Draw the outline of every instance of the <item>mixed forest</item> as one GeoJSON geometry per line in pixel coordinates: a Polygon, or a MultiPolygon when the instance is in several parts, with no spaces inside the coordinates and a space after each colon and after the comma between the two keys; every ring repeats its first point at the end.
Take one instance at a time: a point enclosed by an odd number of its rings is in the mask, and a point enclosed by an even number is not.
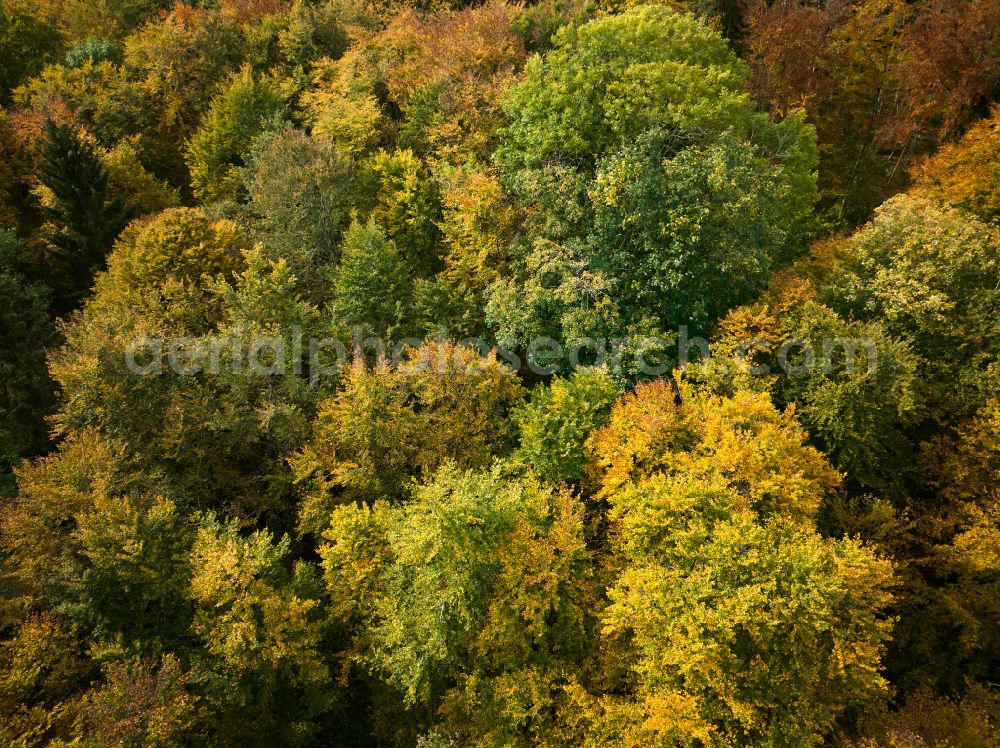
{"type": "Polygon", "coordinates": [[[205,0],[0,0],[0,746],[286,746],[635,748],[682,747],[996,748],[1000,743],[1000,4],[994,0],[534,0],[205,0]]]}

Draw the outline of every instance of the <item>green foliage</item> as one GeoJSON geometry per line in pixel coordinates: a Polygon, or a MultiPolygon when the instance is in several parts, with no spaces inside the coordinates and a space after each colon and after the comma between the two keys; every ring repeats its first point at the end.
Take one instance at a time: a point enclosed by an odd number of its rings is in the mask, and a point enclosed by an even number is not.
{"type": "Polygon", "coordinates": [[[349,158],[326,140],[310,137],[301,131],[286,127],[278,133],[265,133],[253,143],[248,165],[243,173],[249,198],[246,221],[254,238],[262,244],[264,252],[271,258],[286,260],[302,289],[312,298],[325,298],[328,292],[324,268],[338,258],[343,233],[347,226],[353,194],[354,167],[349,158]]]}
{"type": "Polygon", "coordinates": [[[54,609],[89,632],[97,642],[110,643],[131,651],[161,653],[182,647],[191,623],[191,611],[185,600],[190,574],[186,556],[191,544],[191,533],[172,502],[158,497],[154,499],[105,497],[98,494],[90,498],[94,502],[76,517],[76,527],[68,542],[77,550],[58,573],[64,582],[54,609]]]}
{"type": "Polygon", "coordinates": [[[140,217],[180,205],[180,198],[176,190],[157,178],[146,169],[141,160],[136,145],[130,141],[121,141],[112,149],[101,156],[102,162],[108,173],[109,187],[116,201],[122,205],[127,216],[131,218],[140,217]]]}
{"type": "Polygon", "coordinates": [[[817,295],[835,309],[863,320],[880,320],[888,334],[908,342],[919,359],[920,381],[933,403],[935,418],[949,419],[968,410],[962,403],[977,403],[973,394],[980,386],[980,372],[997,357],[997,318],[995,310],[1000,289],[1000,263],[996,230],[952,209],[940,208],[921,198],[901,196],[889,201],[877,211],[876,218],[837,249],[837,263],[826,276],[817,295]]]}
{"type": "Polygon", "coordinates": [[[360,360],[346,368],[336,395],[320,405],[311,442],[295,460],[295,473],[307,493],[301,512],[301,528],[317,534],[323,530],[332,507],[337,503],[402,499],[407,495],[411,481],[451,460],[461,467],[483,469],[512,445],[511,411],[522,401],[524,392],[515,375],[491,354],[483,358],[477,351],[452,344],[431,342],[409,350],[399,368],[391,369],[384,360],[369,369],[360,360]]]}
{"type": "MultiPolygon", "coordinates": [[[[349,43],[344,26],[350,19],[350,11],[335,2],[308,3],[296,0],[280,18],[280,26],[276,30],[276,43],[277,51],[284,66],[291,68],[295,77],[305,80],[305,73],[309,63],[326,55],[337,57],[345,51],[349,43]]],[[[262,31],[268,25],[262,24],[262,31]]]]}
{"type": "Polygon", "coordinates": [[[588,569],[582,534],[582,506],[567,494],[554,493],[529,479],[505,476],[499,469],[489,473],[467,473],[447,465],[415,493],[413,501],[395,509],[380,501],[370,509],[347,505],[336,510],[322,550],[326,582],[334,599],[345,600],[370,585],[378,593],[373,603],[355,598],[364,616],[372,616],[363,636],[361,660],[390,686],[401,691],[405,704],[435,706],[443,716],[441,728],[467,745],[536,745],[546,740],[559,707],[557,695],[567,670],[586,650],[588,569]]]}
{"type": "Polygon", "coordinates": [[[233,77],[211,104],[200,127],[187,144],[186,156],[194,196],[204,203],[238,199],[242,180],[238,169],[244,162],[244,156],[255,136],[281,116],[284,109],[283,95],[271,81],[257,79],[249,68],[245,68],[233,77]]]}
{"type": "Polygon", "coordinates": [[[797,229],[810,208],[808,196],[796,195],[792,186],[783,182],[785,166],[771,165],[752,145],[728,141],[705,148],[685,148],[668,161],[663,159],[675,135],[656,131],[645,134],[637,147],[627,147],[613,157],[601,161],[589,195],[595,210],[593,234],[587,237],[584,252],[595,269],[616,280],[616,293],[639,309],[654,310],[670,325],[688,323],[701,330],[733,305],[749,300],[764,283],[772,261],[782,259],[782,248],[798,238],[788,232],[797,229]]]}
{"type": "Polygon", "coordinates": [[[442,187],[442,214],[440,224],[443,246],[442,269],[431,281],[416,284],[417,302],[422,314],[457,337],[474,336],[486,329],[485,308],[487,296],[508,266],[511,239],[518,226],[518,212],[510,196],[504,193],[494,173],[463,169],[450,172],[448,180],[442,187]]]}
{"type": "Polygon", "coordinates": [[[181,145],[192,136],[220,86],[235,70],[242,58],[245,42],[233,18],[205,9],[177,3],[171,11],[152,21],[125,39],[123,69],[128,78],[139,83],[128,88],[141,95],[144,110],[152,110],[156,117],[143,129],[144,134],[156,138],[163,151],[164,166],[177,180],[186,183],[186,174],[180,175],[183,165],[181,145]]]}
{"type": "Polygon", "coordinates": [[[390,342],[406,337],[415,332],[412,293],[413,270],[392,239],[388,239],[381,227],[371,219],[366,225],[355,220],[345,234],[340,261],[334,275],[330,310],[339,324],[352,327],[359,326],[364,332],[390,342]]]}
{"type": "MultiPolygon", "coordinates": [[[[904,497],[917,469],[911,457],[916,444],[908,433],[924,415],[924,403],[918,376],[918,361],[907,344],[890,336],[879,322],[847,321],[815,300],[811,291],[791,285],[782,296],[778,290],[764,302],[733,310],[720,324],[715,355],[735,358],[746,382],[768,389],[779,406],[793,406],[799,419],[830,460],[847,474],[849,482],[888,497],[904,497]]],[[[709,362],[704,368],[718,367],[718,362],[709,362]]]]}
{"type": "MultiPolygon", "coordinates": [[[[995,665],[987,652],[995,647],[980,622],[993,616],[998,598],[995,582],[996,519],[988,501],[993,464],[992,405],[997,353],[992,335],[997,277],[995,230],[957,210],[933,205],[925,197],[901,196],[884,204],[872,222],[848,238],[819,244],[811,259],[775,285],[766,303],[734,311],[721,326],[730,347],[757,337],[751,363],[772,367],[771,390],[779,401],[793,404],[816,441],[846,473],[853,499],[830,506],[829,531],[861,534],[895,557],[900,568],[901,592],[895,609],[900,618],[886,662],[898,685],[905,690],[930,682],[952,693],[961,693],[969,673],[992,671],[995,665]],[[811,342],[818,357],[823,340],[862,345],[852,373],[846,347],[827,362],[798,375],[780,374],[775,365],[774,348],[790,335],[811,342]],[[889,504],[860,494],[873,490],[889,504]]],[[[799,349],[789,362],[801,367],[805,357],[799,349]]]]}
{"type": "Polygon", "coordinates": [[[656,371],[657,366],[662,373],[669,369],[663,358],[673,354],[664,349],[671,347],[673,334],[665,333],[650,313],[630,321],[626,300],[616,298],[614,283],[566,246],[538,238],[523,260],[522,272],[517,276],[498,279],[493,285],[485,311],[487,322],[494,327],[500,344],[513,351],[524,351],[526,362],[543,372],[567,370],[579,363],[607,364],[616,377],[633,380],[656,371]],[[562,345],[561,352],[547,353],[544,343],[554,340],[562,345]],[[533,351],[531,346],[540,344],[541,351],[533,351]]]}
{"type": "Polygon", "coordinates": [[[158,15],[167,11],[174,4],[167,0],[97,0],[93,2],[86,0],[65,0],[59,7],[58,18],[54,19],[61,25],[63,33],[71,39],[90,39],[97,35],[104,35],[116,39],[129,34],[148,22],[154,22],[158,15]]]}
{"type": "Polygon", "coordinates": [[[147,488],[125,475],[136,463],[127,459],[121,445],[101,439],[94,432],[84,432],[46,459],[19,471],[19,501],[5,514],[3,526],[9,577],[29,605],[41,594],[49,607],[90,634],[95,641],[139,653],[161,653],[182,643],[190,623],[190,612],[185,604],[188,571],[186,558],[191,536],[172,502],[147,493],[147,488]]]}
{"type": "Polygon", "coordinates": [[[557,33],[554,49],[543,58],[534,57],[527,65],[527,80],[513,87],[504,106],[512,120],[508,134],[509,140],[500,150],[500,159],[509,169],[518,164],[534,167],[549,159],[594,164],[599,157],[612,153],[655,125],[665,130],[678,128],[683,143],[683,134],[703,130],[705,139],[734,127],[736,135],[747,130],[752,119],[748,96],[743,87],[746,68],[728,48],[724,39],[696,19],[661,6],[645,6],[576,27],[566,26],[557,33]]]}
{"type": "Polygon", "coordinates": [[[553,482],[581,483],[585,477],[585,442],[594,430],[604,425],[619,394],[619,386],[604,369],[580,369],[567,378],[555,378],[548,387],[538,386],[532,392],[530,402],[521,408],[516,415],[521,441],[518,454],[541,479],[553,482]]]}
{"type": "Polygon", "coordinates": [[[105,257],[118,233],[124,226],[124,212],[122,206],[109,195],[107,174],[93,145],[71,126],[57,124],[49,118],[44,125],[44,139],[39,148],[38,180],[45,191],[44,210],[49,226],[48,237],[54,257],[49,280],[57,295],[57,311],[65,312],[75,307],[89,290],[94,275],[103,265],[105,257]]]}
{"type": "Polygon", "coordinates": [[[294,296],[295,280],[284,261],[271,262],[257,252],[246,254],[246,237],[231,221],[212,220],[199,210],[175,209],[129,227],[110,257],[108,271],[99,278],[94,297],[65,329],[66,343],[53,360],[52,371],[66,398],[60,421],[67,430],[90,425],[123,440],[147,458],[147,469],[166,472],[187,506],[222,509],[250,518],[269,514],[279,528],[290,519],[286,498],[290,477],[285,458],[303,443],[316,396],[302,372],[307,351],[292,344],[295,332],[308,340],[317,320],[317,310],[294,296]],[[223,491],[216,482],[228,474],[223,491]]]}
{"type": "Polygon", "coordinates": [[[86,63],[96,64],[105,61],[121,63],[121,51],[114,42],[104,38],[90,37],[75,46],[66,53],[66,64],[72,68],[77,68],[82,66],[86,63]]]}
{"type": "Polygon", "coordinates": [[[393,240],[414,271],[426,278],[439,268],[440,234],[438,227],[441,209],[439,192],[426,167],[412,152],[404,150],[392,152],[379,151],[366,164],[367,169],[366,180],[370,185],[372,206],[368,218],[386,228],[388,238],[393,240]]]}
{"type": "Polygon", "coordinates": [[[26,3],[16,2],[5,2],[0,5],[0,58],[4,61],[0,71],[0,106],[8,105],[12,91],[23,82],[40,71],[44,64],[51,61],[56,55],[60,42],[58,31],[49,24],[26,3]]]}
{"type": "Polygon", "coordinates": [[[84,655],[83,643],[74,630],[56,617],[49,614],[27,615],[0,647],[0,708],[5,717],[0,726],[0,737],[10,746],[27,746],[41,744],[61,734],[72,734],[73,715],[68,703],[76,690],[88,682],[95,668],[84,655]]]}
{"type": "Polygon", "coordinates": [[[800,241],[815,194],[815,138],[800,116],[791,116],[776,124],[755,111],[745,89],[746,69],[718,34],[693,17],[661,6],[647,6],[558,31],[551,51],[528,62],[525,81],[513,86],[504,106],[512,120],[496,158],[507,184],[526,206],[534,207],[528,242],[523,243],[515,278],[492,295],[490,317],[503,341],[523,341],[539,329],[557,338],[622,337],[626,332],[668,330],[687,324],[704,331],[722,312],[750,298],[763,285],[772,263],[788,259],[800,241]],[[529,288],[527,305],[515,290],[529,288]],[[552,317],[554,302],[566,307],[552,317]]]}
{"type": "Polygon", "coordinates": [[[43,419],[54,406],[54,387],[46,369],[46,347],[54,342],[55,332],[49,318],[51,295],[48,288],[38,283],[32,283],[17,270],[25,250],[12,231],[0,231],[0,328],[4,331],[0,343],[0,378],[5,383],[0,393],[0,469],[5,473],[23,457],[39,453],[47,446],[48,430],[43,419]]]}
{"type": "Polygon", "coordinates": [[[73,561],[75,553],[80,547],[78,538],[74,540],[78,516],[85,515],[96,494],[111,498],[122,498],[141,483],[137,475],[127,476],[129,465],[122,445],[103,438],[93,430],[82,430],[65,439],[52,454],[21,466],[18,470],[18,493],[15,499],[4,503],[2,517],[2,535],[4,558],[2,573],[4,591],[3,624],[9,626],[22,613],[41,608],[47,600],[51,605],[58,601],[66,584],[78,581],[71,576],[61,576],[60,571],[73,561]]]}

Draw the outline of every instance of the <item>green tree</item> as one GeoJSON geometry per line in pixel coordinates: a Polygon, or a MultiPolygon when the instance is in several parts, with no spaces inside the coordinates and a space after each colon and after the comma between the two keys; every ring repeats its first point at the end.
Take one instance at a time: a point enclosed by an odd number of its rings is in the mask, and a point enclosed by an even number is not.
{"type": "Polygon", "coordinates": [[[58,451],[18,470],[18,499],[3,513],[4,580],[8,589],[8,605],[21,610],[44,608],[58,613],[97,646],[137,655],[160,655],[185,643],[193,612],[186,599],[190,575],[187,557],[192,542],[191,531],[173,503],[154,492],[165,487],[153,476],[141,476],[141,461],[131,457],[121,443],[105,439],[88,429],[65,440],[58,451]]]}
{"type": "Polygon", "coordinates": [[[951,434],[940,434],[922,445],[920,461],[931,490],[925,501],[914,500],[895,522],[905,530],[879,539],[899,556],[903,570],[904,592],[892,655],[887,663],[903,688],[909,690],[928,682],[944,693],[959,695],[973,688],[973,682],[989,681],[998,668],[996,628],[989,623],[1000,613],[1000,517],[997,509],[1000,472],[1000,403],[994,396],[951,434]]]}
{"type": "Polygon", "coordinates": [[[95,642],[114,646],[130,653],[160,655],[172,649],[183,649],[191,623],[192,609],[185,597],[191,574],[186,557],[192,542],[192,532],[172,501],[138,494],[121,497],[96,492],[88,498],[88,504],[75,518],[76,526],[68,541],[76,553],[65,556],[59,574],[63,585],[53,608],[88,632],[95,642]]]}
{"type": "Polygon", "coordinates": [[[47,236],[54,256],[49,280],[56,293],[56,312],[64,313],[75,307],[89,290],[96,272],[102,268],[116,236],[125,225],[124,209],[109,193],[108,175],[94,146],[70,125],[61,125],[48,118],[45,123],[43,139],[39,146],[38,180],[45,189],[44,211],[48,224],[47,236]]]}
{"type": "Polygon", "coordinates": [[[730,307],[748,300],[765,284],[773,263],[786,259],[789,245],[800,240],[803,216],[809,210],[809,199],[803,200],[786,181],[787,164],[772,164],[750,143],[729,140],[704,148],[693,147],[680,150],[672,159],[663,160],[674,134],[651,131],[645,134],[637,147],[626,147],[615,156],[601,161],[590,193],[595,223],[582,251],[594,269],[616,280],[616,293],[641,310],[655,310],[668,325],[688,324],[702,331],[730,307]]]}
{"type": "Polygon", "coordinates": [[[509,267],[510,244],[519,226],[520,214],[511,197],[504,192],[494,170],[484,171],[469,168],[452,171],[442,188],[442,216],[440,226],[443,244],[442,270],[430,281],[416,284],[417,302],[423,316],[458,337],[483,335],[486,330],[485,309],[490,291],[509,267]]]}
{"type": "Polygon", "coordinates": [[[380,151],[365,161],[362,176],[365,185],[364,203],[371,206],[366,215],[384,228],[389,239],[393,240],[401,253],[420,277],[429,277],[440,268],[441,234],[438,225],[441,219],[441,197],[437,186],[427,166],[409,150],[391,152],[380,151]]]}
{"type": "Polygon", "coordinates": [[[93,38],[97,35],[104,35],[117,39],[127,36],[148,22],[155,22],[158,15],[170,9],[173,4],[168,0],[99,0],[95,3],[84,0],[67,0],[60,4],[53,20],[58,23],[65,36],[71,39],[86,39],[93,38]]]}
{"type": "Polygon", "coordinates": [[[647,6],[558,31],[551,51],[528,62],[525,80],[512,87],[504,105],[511,121],[496,157],[505,183],[530,211],[528,227],[516,257],[514,277],[491,298],[491,318],[502,340],[527,343],[526,329],[550,329],[546,334],[565,339],[585,334],[620,337],[629,330],[671,329],[685,323],[704,331],[724,311],[748,298],[764,284],[770,265],[786,260],[800,244],[815,195],[815,137],[798,114],[776,123],[755,111],[745,87],[747,70],[722,37],[694,17],[662,6],[647,6]],[[556,244],[568,277],[551,299],[526,306],[511,288],[555,285],[552,271],[538,253],[543,241],[556,244]],[[556,298],[566,307],[554,321],[532,324],[556,298]]]}
{"type": "Polygon", "coordinates": [[[918,468],[912,458],[917,436],[913,430],[926,414],[918,376],[918,360],[908,344],[889,335],[879,321],[849,321],[815,300],[815,290],[802,278],[776,282],[761,302],[732,310],[720,323],[712,354],[717,358],[705,364],[704,369],[727,368],[729,357],[737,363],[739,385],[766,389],[779,407],[792,406],[814,442],[837,467],[845,472],[849,488],[873,491],[886,498],[904,499],[917,477],[918,468]]]}
{"type": "Polygon", "coordinates": [[[218,89],[239,66],[245,53],[245,38],[236,19],[215,9],[177,3],[168,12],[146,24],[124,40],[124,58],[122,69],[126,77],[126,92],[140,97],[137,119],[146,122],[141,134],[154,142],[158,175],[169,178],[174,186],[187,188],[189,181],[183,158],[184,152],[179,146],[193,136],[218,89]]]}
{"type": "Polygon", "coordinates": [[[413,481],[451,461],[464,468],[484,469],[511,448],[514,435],[510,415],[525,395],[516,375],[490,354],[484,357],[472,349],[448,343],[429,342],[418,348],[409,349],[399,368],[391,368],[384,360],[369,368],[358,360],[346,368],[335,396],[321,404],[310,442],[295,460],[295,473],[305,492],[300,515],[301,528],[319,534],[325,527],[331,510],[337,503],[405,499],[413,481]]]}
{"type": "Polygon", "coordinates": [[[242,171],[249,199],[245,221],[253,238],[259,242],[268,257],[285,260],[296,277],[304,295],[316,302],[329,298],[328,269],[339,257],[343,237],[355,199],[355,167],[350,158],[327,140],[310,136],[299,130],[287,127],[279,131],[261,135],[251,146],[248,166],[242,171]]]}
{"type": "Polygon", "coordinates": [[[53,606],[62,600],[66,584],[78,581],[61,573],[73,560],[80,548],[77,519],[91,510],[95,496],[122,498],[145,487],[121,443],[104,438],[92,429],[84,429],[69,436],[49,455],[24,464],[17,469],[18,489],[16,497],[2,506],[3,580],[5,592],[2,611],[5,625],[27,612],[53,606]]]}
{"type": "Polygon", "coordinates": [[[240,198],[242,184],[239,169],[244,163],[246,154],[254,138],[265,128],[274,124],[284,111],[283,96],[273,82],[257,77],[249,67],[245,67],[233,77],[212,102],[199,128],[190,139],[186,148],[186,161],[190,173],[193,193],[203,204],[240,198]]]}
{"type": "Polygon", "coordinates": [[[56,332],[50,318],[51,291],[41,283],[32,283],[19,271],[25,250],[12,231],[0,231],[0,329],[4,330],[0,344],[0,379],[4,384],[0,392],[0,470],[5,476],[24,457],[40,453],[48,444],[48,429],[44,420],[55,404],[54,385],[48,374],[46,363],[46,348],[55,342],[56,332]]]}
{"type": "Polygon", "coordinates": [[[179,206],[181,201],[177,191],[148,171],[144,165],[137,144],[137,139],[119,142],[115,147],[101,155],[102,162],[108,173],[109,187],[116,201],[122,205],[127,216],[132,219],[141,217],[167,209],[179,206]]]}
{"type": "Polygon", "coordinates": [[[620,392],[619,386],[604,369],[579,369],[566,378],[556,378],[547,386],[538,386],[532,391],[530,400],[515,415],[520,435],[519,455],[541,479],[556,482],[581,483],[585,477],[585,443],[593,431],[604,425],[620,392]]]}
{"type": "Polygon", "coordinates": [[[983,402],[984,372],[998,357],[997,315],[995,311],[1000,293],[1000,260],[997,230],[955,209],[938,206],[923,198],[898,195],[879,208],[873,221],[842,243],[834,246],[828,268],[818,288],[818,298],[840,313],[864,321],[880,321],[889,335],[906,341],[918,358],[918,381],[931,409],[930,417],[947,422],[970,414],[983,402]]]}
{"type": "Polygon", "coordinates": [[[512,120],[498,158],[508,171],[519,166],[539,166],[544,160],[577,161],[593,167],[601,156],[611,154],[655,125],[663,129],[678,129],[678,143],[693,137],[706,144],[726,132],[731,136],[745,135],[755,121],[759,124],[763,118],[754,114],[744,87],[747,70],[720,36],[691,15],[678,13],[664,6],[646,6],[577,26],[566,26],[558,31],[552,51],[528,61],[526,79],[512,88],[504,106],[512,120]]]}
{"type": "Polygon", "coordinates": [[[387,238],[382,228],[372,218],[366,225],[356,220],[345,233],[340,262],[333,274],[330,310],[339,324],[352,327],[360,326],[366,334],[374,335],[389,343],[408,336],[418,331],[413,302],[413,270],[392,239],[387,238]]]}
{"type": "Polygon", "coordinates": [[[71,67],[80,67],[87,63],[97,64],[104,61],[121,62],[121,52],[118,46],[110,39],[95,37],[89,37],[69,50],[66,55],[66,64],[71,67]]]}
{"type": "Polygon", "coordinates": [[[504,475],[501,468],[485,473],[466,473],[449,464],[415,492],[413,501],[395,508],[379,501],[373,507],[343,506],[335,511],[321,551],[327,585],[334,600],[344,602],[341,612],[354,610],[367,624],[361,631],[361,661],[389,686],[399,691],[410,708],[429,707],[440,731],[472,746],[547,744],[560,717],[560,688],[588,648],[588,558],[582,535],[582,506],[568,494],[550,491],[530,479],[504,475]],[[358,597],[357,589],[371,590],[372,596],[358,597]]]}

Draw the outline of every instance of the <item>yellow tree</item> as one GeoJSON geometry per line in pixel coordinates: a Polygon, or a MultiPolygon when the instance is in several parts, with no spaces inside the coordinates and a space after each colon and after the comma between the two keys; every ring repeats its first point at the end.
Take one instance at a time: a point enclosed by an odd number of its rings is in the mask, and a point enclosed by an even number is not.
{"type": "Polygon", "coordinates": [[[385,361],[369,368],[359,361],[346,368],[336,395],[320,405],[310,442],[293,460],[293,468],[304,493],[300,514],[300,527],[318,534],[326,527],[330,511],[339,503],[402,499],[407,495],[413,479],[434,471],[450,459],[465,468],[485,468],[512,446],[511,413],[524,396],[516,375],[492,354],[483,357],[473,350],[452,344],[431,342],[409,350],[407,358],[394,370],[385,361]]]}
{"type": "Polygon", "coordinates": [[[586,697],[584,727],[589,745],[819,745],[841,714],[884,696],[888,685],[879,673],[881,655],[891,626],[882,613],[890,601],[891,566],[855,541],[825,539],[815,532],[813,518],[821,502],[839,487],[839,476],[806,441],[790,412],[778,413],[765,395],[743,392],[725,399],[661,381],[640,386],[615,407],[609,424],[591,438],[592,468],[610,507],[613,581],[608,591],[610,603],[602,615],[604,637],[618,653],[619,681],[609,692],[586,697]]]}

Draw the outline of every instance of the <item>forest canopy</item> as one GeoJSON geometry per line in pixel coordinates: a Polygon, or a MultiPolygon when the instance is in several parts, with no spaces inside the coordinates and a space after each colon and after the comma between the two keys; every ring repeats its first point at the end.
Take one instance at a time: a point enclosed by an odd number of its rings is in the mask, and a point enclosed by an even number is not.
{"type": "Polygon", "coordinates": [[[1000,5],[993,0],[485,0],[0,0],[0,744],[19,748],[217,746],[708,748],[996,748],[1000,742],[1000,5]]]}

